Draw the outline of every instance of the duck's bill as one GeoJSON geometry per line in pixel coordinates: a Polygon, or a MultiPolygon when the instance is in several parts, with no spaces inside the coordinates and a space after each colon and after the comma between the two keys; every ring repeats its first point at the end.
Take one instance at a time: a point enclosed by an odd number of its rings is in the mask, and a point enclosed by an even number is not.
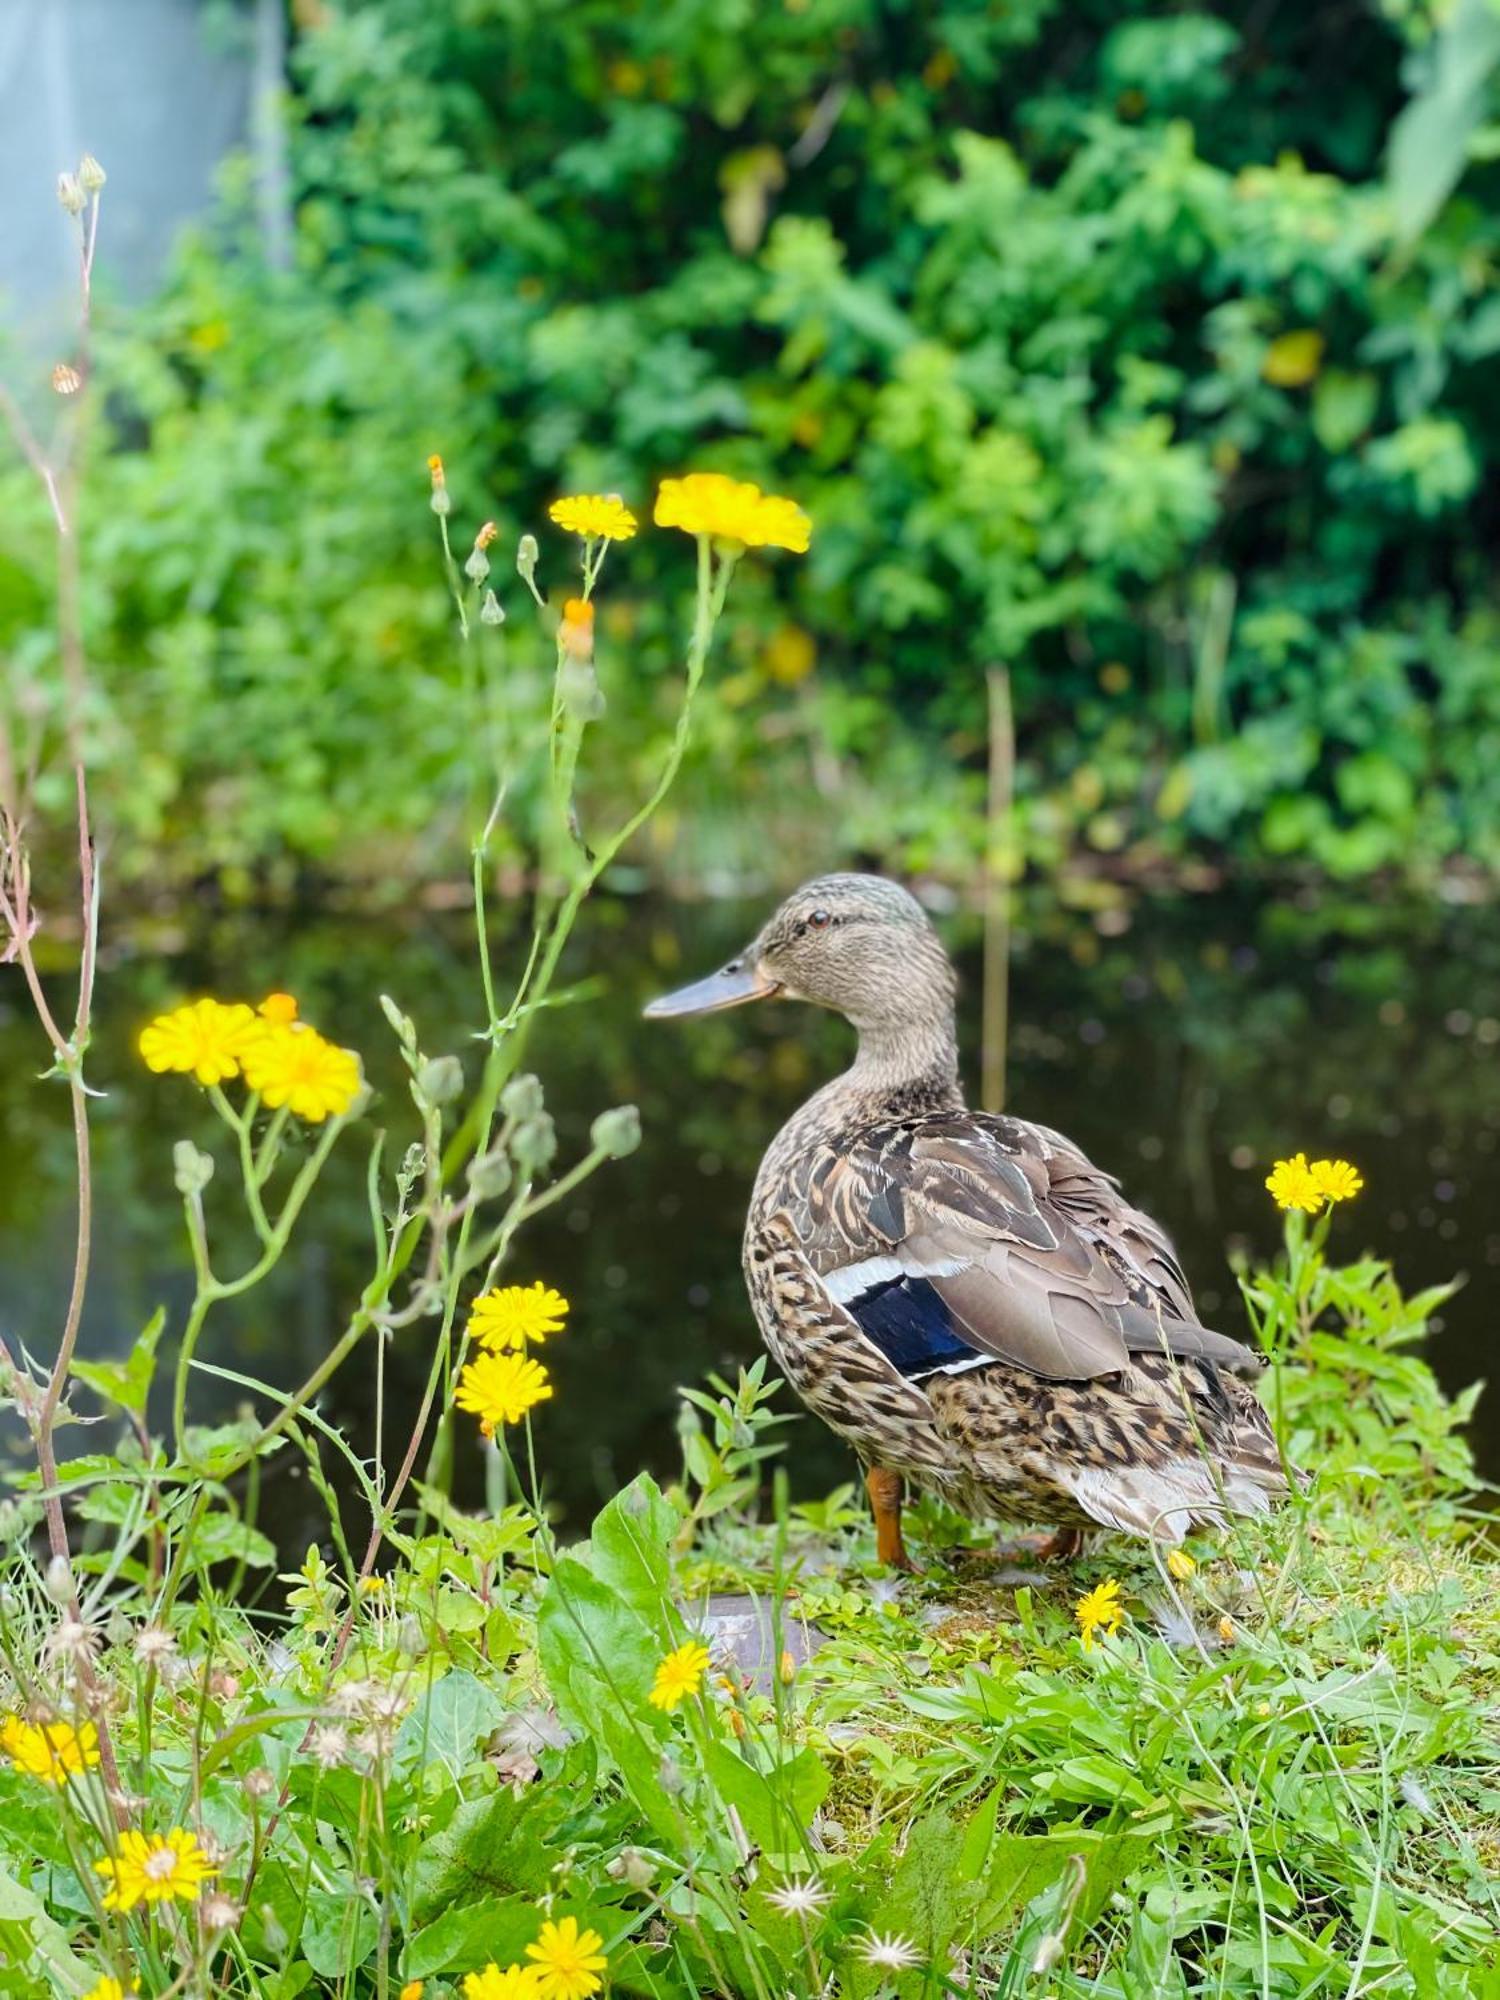
{"type": "Polygon", "coordinates": [[[778,990],[778,983],[751,965],[736,961],[713,974],[651,1001],[644,1009],[645,1018],[664,1019],[703,1014],[729,1008],[772,995],[778,990]]]}

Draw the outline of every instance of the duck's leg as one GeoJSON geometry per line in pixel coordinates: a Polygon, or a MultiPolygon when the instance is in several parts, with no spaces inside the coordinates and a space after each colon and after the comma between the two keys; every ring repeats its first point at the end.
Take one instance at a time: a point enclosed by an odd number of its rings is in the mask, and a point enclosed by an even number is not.
{"type": "Polygon", "coordinates": [[[904,1495],[901,1475],[884,1467],[873,1466],[867,1469],[865,1481],[875,1520],[877,1541],[877,1559],[883,1564],[914,1575],[918,1569],[905,1550],[901,1527],[901,1513],[904,1495]]]}

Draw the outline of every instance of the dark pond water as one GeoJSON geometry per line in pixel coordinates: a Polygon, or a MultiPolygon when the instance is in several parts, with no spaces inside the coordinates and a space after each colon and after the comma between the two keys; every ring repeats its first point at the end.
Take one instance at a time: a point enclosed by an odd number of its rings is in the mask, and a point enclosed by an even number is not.
{"type": "MultiPolygon", "coordinates": [[[[1500,1279],[1500,927],[1491,909],[1194,897],[1141,903],[1100,920],[1053,904],[1031,907],[1017,923],[1009,1107],[1066,1130],[1174,1231],[1206,1320],[1236,1333],[1243,1325],[1226,1249],[1271,1250],[1279,1224],[1261,1185],[1270,1159],[1287,1150],[1339,1151],[1363,1167],[1368,1191],[1336,1219],[1335,1247],[1390,1255],[1409,1288],[1462,1272],[1468,1280],[1435,1329],[1430,1356],[1450,1388],[1492,1371],[1500,1279]]],[[[675,1025],[642,1023],[640,1003],[686,973],[718,964],[759,924],[765,900],[679,905],[621,898],[592,906],[566,972],[587,990],[541,1022],[531,1050],[571,1158],[598,1108],[630,1100],[642,1106],[646,1142],[531,1227],[510,1275],[545,1278],[575,1301],[570,1332],[553,1350],[559,1392],[537,1426],[549,1490],[571,1525],[642,1466],[674,1471],[676,1389],[759,1351],[737,1268],[743,1207],[759,1152],[791,1107],[844,1061],[850,1034],[839,1021],[785,1005],[675,1025]]],[[[364,1054],[399,1149],[412,1119],[376,997],[387,989],[418,1019],[428,1051],[456,1049],[474,1066],[475,973],[466,916],[322,915],[303,920],[237,915],[133,931],[108,940],[94,1080],[108,1092],[97,1108],[97,1256],[83,1343],[91,1353],[122,1352],[159,1303],[179,1326],[191,1286],[169,1156],[177,1135],[207,1143],[214,1124],[187,1083],[150,1078],[131,1051],[140,1021],[187,992],[297,991],[307,1016],[364,1054]]],[[[72,1232],[71,1155],[61,1089],[35,1081],[43,1051],[8,968],[0,992],[0,1329],[44,1355],[54,1339],[72,1232]]],[[[362,1160],[349,1139],[276,1280],[209,1326],[203,1357],[288,1386],[303,1376],[333,1337],[364,1276],[362,1160]]],[[[848,1454],[814,1422],[790,1431],[793,1485],[810,1493],[851,1475],[848,1454]]],[[[322,1404],[362,1451],[372,1439],[373,1370],[358,1358],[322,1404]]],[[[268,1526],[293,1550],[315,1529],[316,1502],[286,1469],[268,1489],[268,1526]]],[[[408,1334],[390,1354],[391,1406],[408,1408],[428,1365],[425,1344],[408,1334]]],[[[977,933],[966,918],[943,919],[965,969],[964,1029],[971,1056],[978,1004],[977,933]]],[[[1487,1472],[1500,1474],[1500,1396],[1481,1408],[1477,1441],[1487,1472]]],[[[224,1228],[218,1262],[237,1269],[233,1229],[224,1228]]],[[[200,1382],[203,1415],[230,1393],[200,1382]]],[[[478,1453],[460,1471],[478,1499],[478,1453]]]]}

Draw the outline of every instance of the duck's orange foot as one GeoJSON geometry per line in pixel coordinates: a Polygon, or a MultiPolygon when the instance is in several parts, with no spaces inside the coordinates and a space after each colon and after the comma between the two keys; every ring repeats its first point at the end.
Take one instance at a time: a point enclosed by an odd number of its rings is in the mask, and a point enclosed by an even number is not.
{"type": "Polygon", "coordinates": [[[872,1467],[867,1471],[865,1482],[875,1521],[877,1559],[883,1564],[906,1574],[917,1575],[922,1572],[906,1550],[902,1534],[901,1517],[904,1494],[903,1482],[899,1474],[883,1467],[872,1467]]]}

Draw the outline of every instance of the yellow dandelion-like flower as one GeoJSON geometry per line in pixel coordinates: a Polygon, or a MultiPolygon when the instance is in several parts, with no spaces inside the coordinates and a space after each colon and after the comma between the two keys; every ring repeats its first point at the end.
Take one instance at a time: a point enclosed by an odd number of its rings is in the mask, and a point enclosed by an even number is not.
{"type": "Polygon", "coordinates": [[[60,1786],[68,1776],[81,1773],[99,1764],[97,1729],[92,1721],[86,1721],[80,1730],[63,1720],[36,1725],[11,1714],[0,1723],[0,1750],[10,1758],[15,1769],[46,1784],[60,1786]]]}
{"type": "Polygon", "coordinates": [[[295,1024],[273,1024],[264,1026],[243,1051],[242,1062],[246,1082],[272,1110],[287,1106],[293,1114],[309,1123],[321,1123],[330,1116],[347,1113],[362,1084],[359,1059],[353,1052],[336,1046],[309,1027],[295,1024]]]}
{"type": "Polygon", "coordinates": [[[558,1922],[545,1922],[536,1941],[526,1947],[526,1955],[533,1960],[538,1975],[535,1991],[539,2000],[587,2000],[602,1987],[602,1974],[608,1969],[600,1935],[591,1929],[580,1930],[577,1920],[569,1915],[558,1922]]]}
{"type": "Polygon", "coordinates": [[[245,1050],[260,1026],[249,1006],[206,998],[180,1006],[154,1018],[141,1032],[138,1047],[143,1060],[152,1072],[190,1074],[207,1087],[238,1076],[245,1050]]]}
{"type": "Polygon", "coordinates": [[[1166,1556],[1166,1566],[1171,1576],[1178,1581],[1186,1581],[1195,1573],[1197,1565],[1194,1559],[1185,1550],[1174,1548],[1166,1556]]]}
{"type": "Polygon", "coordinates": [[[1112,1634],[1118,1631],[1123,1621],[1123,1609],[1119,1601],[1119,1584],[1111,1577],[1079,1600],[1074,1609],[1085,1649],[1092,1649],[1095,1633],[1100,1630],[1112,1634]]]}
{"type": "Polygon", "coordinates": [[[116,1979],[109,1975],[104,1975],[82,1996],[82,2000],[127,2000],[127,1996],[140,1992],[138,1986],[133,1984],[127,1989],[116,1979]]]}
{"type": "Polygon", "coordinates": [[[710,1662],[709,1649],[698,1641],[686,1643],[669,1654],[659,1664],[648,1699],[653,1706],[665,1711],[673,1710],[685,1699],[698,1691],[710,1662]]]}
{"type": "Polygon", "coordinates": [[[570,1305],[566,1297],[537,1280],[528,1286],[515,1285],[488,1291],[473,1299],[467,1326],[468,1335],[490,1351],[524,1350],[528,1343],[542,1341],[561,1330],[570,1305]]]}
{"type": "Polygon", "coordinates": [[[776,546],[801,554],[809,547],[812,523],[798,504],[785,497],[765,494],[757,485],[710,473],[663,480],[653,513],[657,525],[678,528],[691,534],[738,542],[748,547],[776,546]]]}
{"type": "Polygon", "coordinates": [[[289,1025],[297,1020],[299,1011],[298,1003],[294,996],[281,991],[269,993],[259,1004],[256,1011],[263,1020],[274,1025],[289,1025]]]}
{"type": "Polygon", "coordinates": [[[149,1904],[177,1899],[189,1902],[196,1900],[204,1881],[218,1872],[189,1831],[175,1827],[163,1835],[148,1835],[132,1830],[121,1833],[118,1853],[98,1861],[94,1866],[112,1883],[102,1900],[104,1909],[128,1912],[143,1902],[149,1904]]]}
{"type": "Polygon", "coordinates": [[[535,1967],[513,1964],[502,1970],[493,1960],[480,1972],[466,1975],[462,1986],[463,2000],[537,2000],[540,1975],[535,1967]]]}
{"type": "Polygon", "coordinates": [[[1290,1158],[1276,1161],[1264,1184],[1282,1211],[1296,1209],[1315,1214],[1324,1204],[1325,1196],[1307,1162],[1305,1154],[1299,1152],[1290,1158]]]}
{"type": "Polygon", "coordinates": [[[425,1981],[418,1979],[413,1979],[405,1983],[399,1991],[398,2000],[421,2000],[425,1989],[425,1981]]]}
{"type": "Polygon", "coordinates": [[[561,498],[547,509],[551,520],[564,529],[588,539],[623,541],[636,535],[638,523],[635,514],[615,495],[579,495],[561,498]]]}
{"type": "Polygon", "coordinates": [[[1313,1180],[1326,1201],[1335,1203],[1355,1197],[1363,1188],[1364,1182],[1359,1170],[1343,1159],[1320,1159],[1312,1162],[1309,1169],[1313,1180]]]}
{"type": "Polygon", "coordinates": [[[497,1425],[519,1423],[529,1410],[554,1395],[545,1369],[535,1360],[513,1354],[485,1354],[479,1356],[462,1370],[455,1398],[457,1407],[479,1417],[482,1434],[492,1436],[497,1425]]]}

